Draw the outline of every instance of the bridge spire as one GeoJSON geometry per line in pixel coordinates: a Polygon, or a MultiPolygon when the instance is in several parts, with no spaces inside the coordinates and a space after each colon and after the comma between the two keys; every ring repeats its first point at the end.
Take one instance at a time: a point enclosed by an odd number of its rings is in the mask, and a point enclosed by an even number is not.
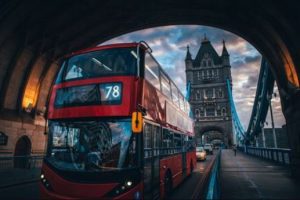
{"type": "Polygon", "coordinates": [[[223,44],[222,57],[227,56],[229,56],[229,54],[226,47],[224,38],[223,40],[223,44]]]}
{"type": "Polygon", "coordinates": [[[191,54],[189,50],[189,45],[187,45],[187,52],[185,60],[192,60],[192,58],[191,54]]]}

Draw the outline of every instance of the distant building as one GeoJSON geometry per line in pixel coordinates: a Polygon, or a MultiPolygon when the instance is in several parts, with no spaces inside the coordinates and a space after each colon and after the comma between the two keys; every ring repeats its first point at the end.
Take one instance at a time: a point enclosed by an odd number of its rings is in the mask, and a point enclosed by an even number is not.
{"type": "Polygon", "coordinates": [[[231,111],[229,99],[226,84],[226,80],[229,79],[232,83],[231,74],[230,57],[226,48],[224,40],[223,43],[223,49],[221,57],[218,55],[208,39],[204,37],[199,50],[194,60],[187,46],[187,52],[185,60],[186,68],[186,76],[187,84],[190,84],[191,93],[189,101],[190,102],[195,119],[195,131],[198,143],[211,142],[214,140],[220,139],[227,145],[233,144],[233,135],[231,111]]]}

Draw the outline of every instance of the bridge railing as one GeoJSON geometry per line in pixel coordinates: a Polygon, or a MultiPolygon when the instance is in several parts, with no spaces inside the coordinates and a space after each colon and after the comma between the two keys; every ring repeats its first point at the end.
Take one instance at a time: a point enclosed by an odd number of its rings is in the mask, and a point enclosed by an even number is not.
{"type": "Polygon", "coordinates": [[[22,184],[27,183],[35,182],[39,180],[40,172],[44,155],[32,155],[30,156],[10,156],[0,157],[0,189],[14,186],[22,184]]]}
{"type": "Polygon", "coordinates": [[[17,168],[27,169],[40,168],[42,164],[42,162],[44,155],[36,155],[34,156],[10,156],[0,157],[0,170],[6,169],[17,168]]]}
{"type": "Polygon", "coordinates": [[[276,162],[281,164],[288,165],[291,163],[291,157],[290,155],[291,151],[290,149],[276,148],[269,148],[253,147],[248,146],[244,147],[239,147],[239,150],[243,151],[248,154],[253,155],[258,157],[276,162]]]}
{"type": "Polygon", "coordinates": [[[220,173],[221,159],[221,150],[219,150],[212,168],[209,179],[208,184],[208,186],[204,197],[206,197],[203,199],[220,199],[221,193],[220,173]]]}

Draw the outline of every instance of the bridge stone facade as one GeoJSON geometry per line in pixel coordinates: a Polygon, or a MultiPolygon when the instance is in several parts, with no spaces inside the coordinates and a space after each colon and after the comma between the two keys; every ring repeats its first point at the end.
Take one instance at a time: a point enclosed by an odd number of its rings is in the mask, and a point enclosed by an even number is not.
{"type": "MultiPolygon", "coordinates": [[[[186,70],[186,78],[187,84],[190,84],[190,90],[191,94],[189,100],[195,120],[195,130],[197,141],[197,143],[203,143],[202,136],[207,133],[219,132],[223,135],[222,139],[225,145],[229,146],[233,144],[233,136],[232,123],[231,110],[229,98],[226,85],[226,80],[229,79],[231,83],[231,68],[229,55],[223,40],[223,48],[222,55],[219,56],[210,42],[206,37],[204,37],[199,50],[194,60],[187,46],[187,52],[185,60],[186,70]]],[[[212,134],[210,139],[214,139],[212,134]]]]}

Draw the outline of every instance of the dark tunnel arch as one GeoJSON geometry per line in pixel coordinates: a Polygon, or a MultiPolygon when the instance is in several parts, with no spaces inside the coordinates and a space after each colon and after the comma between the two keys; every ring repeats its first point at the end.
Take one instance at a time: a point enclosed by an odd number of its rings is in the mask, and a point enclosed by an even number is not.
{"type": "Polygon", "coordinates": [[[252,44],[270,63],[272,67],[272,72],[279,88],[283,111],[286,118],[290,141],[295,142],[291,145],[294,150],[293,157],[300,161],[300,142],[297,130],[297,123],[300,117],[300,94],[298,77],[300,77],[300,38],[298,37],[300,16],[296,0],[288,3],[280,1],[237,1],[233,0],[189,1],[178,2],[170,1],[133,1],[129,3],[121,0],[101,1],[90,1],[86,2],[80,1],[35,1],[5,0],[0,3],[0,87],[0,108],[2,114],[12,110],[18,119],[22,106],[23,99],[28,83],[37,82],[39,86],[32,89],[36,91],[37,99],[44,99],[34,103],[39,109],[45,105],[47,92],[42,94],[41,90],[51,84],[41,85],[44,81],[52,82],[55,73],[53,72],[47,75],[47,68],[58,64],[63,55],[79,49],[98,44],[123,34],[138,30],[159,26],[183,24],[205,25],[224,29],[242,37],[252,44]]]}
{"type": "MultiPolygon", "coordinates": [[[[99,7],[101,3],[90,3],[86,5],[76,2],[71,4],[55,2],[48,2],[42,7],[38,4],[34,5],[29,2],[24,3],[14,1],[16,8],[24,10],[20,15],[29,16],[28,11],[33,10],[37,11],[35,14],[31,14],[28,19],[24,19],[13,17],[7,13],[6,17],[0,18],[0,26],[7,24],[10,20],[14,20],[6,30],[0,31],[0,36],[4,36],[0,42],[1,44],[5,41],[4,38],[12,38],[14,35],[8,35],[10,29],[17,29],[16,38],[23,40],[18,34],[23,35],[25,42],[20,41],[19,48],[23,49],[32,48],[33,58],[29,62],[24,76],[30,76],[36,57],[44,56],[53,61],[59,60],[64,54],[89,46],[95,45],[126,33],[153,27],[179,24],[186,25],[190,24],[197,25],[205,25],[220,28],[231,32],[247,40],[267,58],[273,67],[272,71],[278,83],[281,93],[281,97],[288,99],[290,93],[294,93],[297,89],[287,81],[287,76],[282,76],[285,72],[284,66],[290,66],[293,68],[298,60],[292,59],[294,52],[292,52],[294,44],[288,41],[283,41],[289,38],[282,37],[284,30],[277,27],[283,26],[286,19],[283,17],[275,23],[280,22],[276,25],[269,19],[271,15],[278,14],[283,15],[278,10],[280,7],[276,4],[272,5],[272,13],[267,13],[263,7],[263,3],[254,2],[250,5],[245,4],[232,1],[225,2],[213,1],[211,3],[197,2],[192,2],[192,4],[178,3],[171,6],[165,2],[154,4],[147,2],[142,4],[137,2],[130,7],[119,1],[112,1],[112,3],[105,3],[101,6],[108,6],[107,13],[99,14],[94,7],[99,7]],[[108,13],[114,14],[111,20],[100,20],[108,13]],[[79,17],[75,15],[76,11],[81,12],[83,17],[79,17]],[[51,11],[57,14],[51,19],[51,11]],[[118,8],[123,8],[121,12],[116,12],[118,8]],[[126,20],[120,21],[116,20],[121,18],[126,20]],[[56,19],[61,20],[55,24],[56,19]],[[75,18],[78,21],[72,22],[75,18]],[[71,16],[66,16],[67,12],[71,16]],[[100,23],[100,27],[95,25],[100,23]],[[127,13],[135,13],[130,15],[127,13]],[[109,23],[104,29],[103,27],[109,23]]],[[[3,102],[8,91],[8,86],[2,84],[1,92],[2,98],[2,108],[4,108],[3,102]]],[[[19,88],[18,103],[19,108],[25,91],[19,88]]],[[[24,77],[21,85],[26,85],[31,79],[24,77]]],[[[14,70],[6,73],[10,78],[14,70]]],[[[294,85],[298,86],[298,79],[295,78],[294,85]]],[[[20,50],[14,54],[21,54],[20,50]]],[[[299,72],[294,74],[299,76],[299,72]]]]}

